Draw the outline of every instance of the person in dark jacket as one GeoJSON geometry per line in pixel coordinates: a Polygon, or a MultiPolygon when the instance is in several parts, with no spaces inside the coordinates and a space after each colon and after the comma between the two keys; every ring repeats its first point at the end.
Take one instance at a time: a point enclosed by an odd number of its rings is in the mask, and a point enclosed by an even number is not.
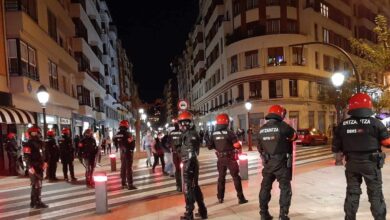
{"type": "Polygon", "coordinates": [[[7,136],[7,138],[5,150],[6,150],[9,162],[9,174],[12,175],[18,175],[17,168],[17,166],[16,166],[19,154],[19,148],[16,141],[16,137],[15,133],[9,133],[7,136]]]}
{"type": "Polygon", "coordinates": [[[286,110],[282,107],[278,105],[272,105],[266,117],[267,123],[263,125],[260,129],[258,137],[258,145],[257,147],[261,157],[263,164],[261,189],[259,195],[260,210],[261,220],[269,220],[273,218],[269,213],[268,208],[268,204],[271,198],[271,193],[272,185],[275,179],[279,182],[280,194],[280,198],[279,203],[280,207],[279,220],[288,220],[289,206],[290,208],[292,193],[291,189],[292,169],[292,153],[293,147],[292,143],[297,137],[295,130],[293,128],[283,121],[286,113],[286,110]]]}
{"type": "Polygon", "coordinates": [[[122,189],[126,188],[129,190],[133,190],[138,189],[134,186],[133,181],[133,171],[132,167],[133,163],[133,158],[135,146],[135,140],[130,132],[128,132],[129,126],[129,122],[126,120],[122,120],[119,125],[119,132],[115,135],[114,140],[114,144],[116,147],[117,145],[120,150],[121,162],[121,171],[122,189]]]}
{"type": "Polygon", "coordinates": [[[157,166],[158,162],[158,160],[160,160],[162,168],[162,171],[164,175],[169,175],[165,170],[164,150],[164,148],[166,144],[164,137],[165,135],[161,132],[159,132],[157,136],[157,139],[156,137],[152,146],[152,151],[154,158],[154,162],[152,168],[152,172],[155,173],[155,167],[157,166]]]}
{"type": "Polygon", "coordinates": [[[43,175],[44,170],[48,167],[47,161],[49,161],[45,158],[44,147],[44,143],[41,139],[41,135],[40,128],[36,126],[34,126],[28,129],[29,139],[23,147],[23,151],[29,173],[31,184],[31,198],[30,207],[36,209],[45,208],[49,207],[41,201],[41,195],[43,175]]]}
{"type": "Polygon", "coordinates": [[[49,181],[57,181],[58,179],[56,176],[57,163],[59,160],[60,153],[59,148],[55,139],[55,133],[53,130],[49,130],[48,132],[47,130],[47,139],[45,143],[45,148],[46,157],[48,160],[48,170],[47,174],[49,181]]]}
{"type": "Polygon", "coordinates": [[[224,199],[225,189],[225,182],[226,172],[228,168],[233,180],[239,202],[239,204],[243,204],[248,202],[245,197],[242,189],[241,178],[239,174],[239,167],[236,160],[237,151],[241,150],[241,145],[237,137],[232,130],[228,130],[229,122],[229,116],[226,114],[220,114],[216,116],[216,130],[212,134],[209,143],[206,143],[209,149],[215,149],[218,158],[217,165],[219,175],[218,180],[218,193],[217,195],[219,203],[223,203],[224,199]]]}
{"type": "Polygon", "coordinates": [[[86,129],[84,133],[83,137],[80,142],[78,148],[79,146],[79,156],[82,160],[86,169],[85,178],[86,176],[86,186],[92,189],[95,185],[93,179],[93,174],[96,163],[96,157],[98,153],[98,147],[97,145],[91,129],[86,129]]]}
{"type": "Polygon", "coordinates": [[[382,190],[382,176],[381,169],[384,164],[386,155],[381,150],[381,146],[390,147],[390,135],[381,121],[373,117],[372,104],[371,98],[367,94],[361,93],[357,93],[349,99],[348,113],[351,117],[346,119],[339,124],[335,131],[332,147],[332,152],[337,153],[342,152],[346,158],[345,173],[347,185],[346,193],[346,197],[344,205],[345,217],[346,220],[355,220],[359,204],[360,195],[362,194],[361,185],[363,179],[367,186],[368,199],[371,204],[371,212],[375,220],[386,220],[386,206],[382,190]]]}
{"type": "Polygon", "coordinates": [[[181,157],[183,164],[183,170],[184,192],[186,206],[186,210],[184,214],[181,218],[183,220],[192,220],[193,218],[194,203],[197,202],[199,214],[202,219],[207,219],[207,209],[204,203],[203,195],[198,183],[199,173],[199,163],[197,158],[199,154],[200,146],[200,139],[194,125],[193,120],[192,114],[186,111],[183,112],[178,115],[178,121],[180,125],[182,130],[182,134],[180,139],[182,144],[181,147],[181,157]]]}
{"type": "Polygon", "coordinates": [[[63,128],[61,134],[62,132],[62,136],[59,140],[60,155],[62,166],[63,164],[63,172],[65,181],[68,181],[68,168],[70,173],[71,179],[71,181],[76,181],[77,179],[75,178],[74,171],[74,167],[73,163],[74,159],[74,149],[71,137],[70,136],[70,129],[68,128],[63,128]]]}

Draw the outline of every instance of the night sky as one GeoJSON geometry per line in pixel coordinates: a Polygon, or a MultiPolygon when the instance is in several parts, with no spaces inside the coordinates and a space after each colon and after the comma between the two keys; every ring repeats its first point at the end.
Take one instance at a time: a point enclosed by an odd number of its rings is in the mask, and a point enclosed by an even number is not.
{"type": "Polygon", "coordinates": [[[108,5],[115,24],[117,25],[120,39],[121,39],[130,59],[134,65],[134,72],[135,80],[139,87],[140,96],[143,101],[149,102],[157,98],[162,98],[162,94],[164,85],[168,80],[174,76],[169,65],[175,56],[180,54],[184,48],[188,34],[195,22],[198,10],[198,0],[107,0],[108,5]]]}

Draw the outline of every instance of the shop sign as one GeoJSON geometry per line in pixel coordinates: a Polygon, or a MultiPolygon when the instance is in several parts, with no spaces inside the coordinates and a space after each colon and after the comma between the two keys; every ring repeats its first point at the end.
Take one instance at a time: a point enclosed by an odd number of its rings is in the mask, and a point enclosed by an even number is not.
{"type": "Polygon", "coordinates": [[[69,119],[64,118],[60,118],[60,124],[66,125],[70,125],[71,124],[71,120],[69,119]]]}
{"type": "Polygon", "coordinates": [[[80,120],[75,120],[75,126],[78,127],[82,127],[83,126],[83,122],[80,120]]]}

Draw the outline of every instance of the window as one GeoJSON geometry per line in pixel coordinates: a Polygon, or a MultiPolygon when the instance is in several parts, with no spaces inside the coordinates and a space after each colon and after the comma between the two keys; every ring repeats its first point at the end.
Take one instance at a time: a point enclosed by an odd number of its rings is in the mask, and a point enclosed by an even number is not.
{"type": "Polygon", "coordinates": [[[318,92],[317,94],[318,100],[325,100],[323,99],[327,98],[328,94],[327,96],[327,89],[325,85],[321,83],[317,83],[317,92],[318,92]]]}
{"type": "Polygon", "coordinates": [[[336,58],[333,59],[334,71],[339,71],[341,69],[340,66],[340,60],[336,58]]]}
{"type": "Polygon", "coordinates": [[[233,56],[231,58],[231,73],[237,72],[238,70],[238,59],[237,55],[233,56]]]}
{"type": "Polygon", "coordinates": [[[256,50],[254,51],[250,51],[245,53],[246,63],[246,68],[249,69],[253,68],[258,67],[258,51],[256,50]]]}
{"type": "Polygon", "coordinates": [[[238,16],[236,15],[240,14],[240,1],[237,0],[233,2],[233,16],[238,16]]]}
{"type": "Polygon", "coordinates": [[[329,13],[329,7],[323,3],[320,3],[321,16],[322,14],[324,17],[328,17],[329,13]]]}
{"type": "Polygon", "coordinates": [[[62,80],[63,84],[62,85],[63,87],[62,88],[64,93],[69,94],[67,84],[68,86],[68,81],[66,77],[64,76],[62,76],[62,80]]]}
{"type": "Polygon", "coordinates": [[[287,5],[289,6],[296,7],[297,5],[297,0],[287,0],[287,5]]]}
{"type": "Polygon", "coordinates": [[[296,20],[292,20],[288,19],[287,22],[287,33],[298,33],[298,25],[296,20]]]}
{"type": "Polygon", "coordinates": [[[274,66],[280,65],[285,63],[284,58],[283,47],[277,47],[273,48],[268,48],[268,65],[271,66],[271,65],[274,66]]]}
{"type": "Polygon", "coordinates": [[[276,34],[280,33],[280,19],[269,19],[271,20],[267,20],[266,23],[267,31],[266,29],[268,35],[269,34],[276,34]]]}
{"type": "Polygon", "coordinates": [[[293,52],[293,65],[304,65],[305,63],[305,61],[303,55],[303,48],[301,47],[294,47],[292,48],[293,52]]]}
{"type": "Polygon", "coordinates": [[[257,81],[255,82],[251,82],[249,83],[249,87],[250,91],[249,98],[254,99],[261,99],[262,97],[261,93],[262,87],[261,83],[262,83],[261,81],[257,81]]]}
{"type": "Polygon", "coordinates": [[[74,58],[75,56],[75,59],[78,63],[78,70],[82,72],[90,72],[90,64],[89,60],[84,54],[80,52],[76,52],[74,58]]]}
{"type": "Polygon", "coordinates": [[[57,90],[58,90],[58,74],[57,65],[51,61],[49,59],[48,64],[49,75],[50,87],[57,90]]]}
{"type": "Polygon", "coordinates": [[[318,41],[318,26],[316,22],[314,25],[314,31],[315,41],[318,41]]]}
{"type": "Polygon", "coordinates": [[[91,103],[90,92],[89,90],[82,86],[78,85],[77,88],[77,95],[79,102],[80,105],[87,105],[91,107],[91,103]]]}
{"type": "Polygon", "coordinates": [[[296,122],[297,128],[299,128],[299,112],[297,111],[290,111],[289,114],[289,119],[291,120],[295,120],[296,122]]]}
{"type": "Polygon", "coordinates": [[[247,10],[252,9],[258,7],[258,0],[247,0],[247,9],[246,7],[247,10]]]}
{"type": "Polygon", "coordinates": [[[55,15],[49,10],[47,10],[48,20],[48,32],[50,37],[57,42],[57,24],[55,15]]]}
{"type": "Polygon", "coordinates": [[[280,4],[280,0],[266,0],[266,4],[267,6],[278,5],[280,4]]]}
{"type": "Polygon", "coordinates": [[[16,76],[25,76],[35,80],[39,81],[39,77],[37,69],[36,58],[36,50],[34,49],[24,42],[18,39],[8,39],[9,58],[8,58],[10,74],[16,76]]]}
{"type": "Polygon", "coordinates": [[[298,97],[298,84],[296,79],[290,79],[289,82],[289,91],[290,97],[298,97]]]}
{"type": "Polygon", "coordinates": [[[8,39],[8,58],[9,70],[10,74],[17,73],[18,73],[18,60],[17,43],[16,39],[8,39]]]}
{"type": "Polygon", "coordinates": [[[283,96],[282,84],[282,80],[269,80],[269,94],[270,98],[282,98],[283,96]]]}
{"type": "Polygon", "coordinates": [[[331,72],[332,71],[331,64],[331,57],[326,55],[325,56],[324,54],[323,59],[324,70],[327,71],[331,72]]]}
{"type": "Polygon", "coordinates": [[[314,111],[309,111],[309,128],[314,128],[315,127],[314,122],[314,111]]]}
{"type": "Polygon", "coordinates": [[[309,80],[308,84],[309,82],[309,98],[312,99],[313,97],[314,86],[314,82],[310,82],[309,80]]]}
{"type": "Polygon", "coordinates": [[[243,84],[239,84],[241,85],[238,85],[238,95],[237,99],[241,100],[240,101],[244,99],[244,88],[243,84]]]}
{"type": "Polygon", "coordinates": [[[316,69],[320,69],[319,58],[319,53],[317,52],[315,52],[315,65],[316,69]]]}
{"type": "Polygon", "coordinates": [[[323,29],[323,42],[328,43],[329,43],[329,30],[324,28],[323,29]]]}
{"type": "Polygon", "coordinates": [[[37,7],[36,0],[28,0],[18,1],[14,0],[12,1],[7,1],[5,2],[5,6],[7,11],[23,11],[30,16],[33,20],[37,21],[37,7]]]}

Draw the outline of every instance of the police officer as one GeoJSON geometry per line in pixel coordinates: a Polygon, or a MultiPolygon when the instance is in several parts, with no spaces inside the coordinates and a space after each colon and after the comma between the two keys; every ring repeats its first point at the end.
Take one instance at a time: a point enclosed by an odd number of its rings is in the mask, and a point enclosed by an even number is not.
{"type": "Polygon", "coordinates": [[[55,139],[55,133],[53,130],[49,130],[48,132],[47,130],[47,139],[45,142],[45,148],[46,157],[48,161],[48,169],[47,174],[49,181],[57,181],[58,179],[56,176],[57,162],[59,161],[60,151],[59,153],[59,148],[55,139]]]}
{"type": "Polygon", "coordinates": [[[173,161],[175,168],[176,189],[178,192],[182,192],[181,168],[180,166],[181,160],[180,156],[181,150],[181,145],[180,138],[182,134],[182,133],[179,128],[179,125],[175,119],[172,124],[168,127],[169,133],[168,135],[170,146],[172,150],[172,155],[173,161]]]}
{"type": "Polygon", "coordinates": [[[115,135],[114,139],[114,143],[117,148],[119,147],[120,151],[121,163],[121,171],[122,189],[126,188],[126,186],[128,190],[132,190],[137,189],[133,184],[133,172],[132,168],[133,160],[133,154],[135,146],[135,141],[132,135],[128,130],[129,126],[129,122],[126,120],[122,120],[119,125],[119,132],[115,135]]]}
{"type": "Polygon", "coordinates": [[[197,157],[199,154],[200,140],[197,132],[193,123],[192,113],[186,112],[179,113],[178,120],[182,130],[181,141],[181,157],[183,164],[183,169],[184,187],[186,207],[186,211],[182,217],[181,215],[181,219],[193,219],[193,214],[195,200],[197,202],[199,214],[203,219],[207,219],[207,210],[204,203],[203,195],[200,188],[198,184],[199,172],[199,165],[197,157]]]}
{"type": "Polygon", "coordinates": [[[293,128],[283,121],[286,113],[286,110],[282,107],[278,105],[272,105],[266,117],[267,123],[260,128],[258,139],[258,145],[257,147],[261,157],[263,164],[261,189],[259,194],[260,210],[261,220],[268,220],[273,218],[269,213],[268,208],[268,204],[271,198],[271,193],[272,185],[275,179],[279,182],[280,194],[280,201],[279,199],[280,210],[279,219],[284,220],[289,220],[288,216],[292,193],[291,189],[292,169],[292,163],[291,159],[292,151],[292,143],[296,138],[296,133],[293,128]]]}
{"type": "Polygon", "coordinates": [[[9,162],[9,171],[10,175],[18,175],[17,170],[16,163],[18,159],[19,152],[19,148],[16,141],[15,134],[15,133],[10,132],[7,136],[7,138],[5,150],[6,150],[9,162]]]}
{"type": "Polygon", "coordinates": [[[59,140],[60,155],[62,166],[63,164],[63,172],[65,181],[68,181],[68,167],[69,169],[70,174],[71,178],[71,181],[76,181],[77,179],[75,178],[74,171],[74,167],[73,163],[74,157],[74,149],[71,137],[70,136],[70,129],[68,128],[63,128],[61,132],[62,134],[61,138],[59,140]]]}
{"type": "Polygon", "coordinates": [[[25,157],[31,183],[31,198],[30,207],[38,209],[43,208],[47,208],[47,205],[41,201],[41,192],[43,176],[43,172],[47,167],[47,160],[44,153],[44,143],[41,138],[40,128],[34,126],[28,129],[29,139],[25,144],[23,148],[24,157],[25,157]]]}
{"type": "Polygon", "coordinates": [[[368,198],[371,204],[371,211],[375,220],[386,220],[386,206],[382,190],[382,178],[381,169],[383,166],[385,158],[385,154],[381,152],[381,146],[390,147],[390,137],[384,125],[377,119],[371,116],[373,115],[371,98],[367,94],[361,93],[357,93],[349,99],[348,113],[351,117],[346,119],[340,123],[336,129],[332,149],[334,153],[342,152],[346,157],[346,169],[345,173],[347,182],[346,197],[344,205],[345,217],[346,220],[355,220],[357,211],[359,206],[359,199],[362,192],[360,186],[363,178],[367,186],[367,190],[368,198]]]}
{"type": "Polygon", "coordinates": [[[79,146],[79,156],[83,162],[84,165],[86,169],[85,178],[86,176],[86,186],[90,188],[93,188],[95,184],[94,185],[93,177],[93,173],[96,163],[96,156],[98,152],[98,147],[95,140],[91,129],[86,129],[84,133],[83,137],[80,141],[79,146]]]}
{"type": "Polygon", "coordinates": [[[209,149],[215,149],[218,158],[217,165],[219,175],[218,180],[218,193],[217,195],[219,203],[223,203],[224,199],[225,189],[225,182],[226,172],[228,168],[233,180],[239,202],[239,204],[243,204],[249,201],[245,199],[242,188],[241,179],[239,172],[239,167],[236,160],[236,156],[240,148],[241,150],[241,145],[233,131],[228,130],[229,122],[229,116],[226,114],[220,114],[216,116],[216,130],[212,132],[211,137],[207,144],[209,149]]]}

